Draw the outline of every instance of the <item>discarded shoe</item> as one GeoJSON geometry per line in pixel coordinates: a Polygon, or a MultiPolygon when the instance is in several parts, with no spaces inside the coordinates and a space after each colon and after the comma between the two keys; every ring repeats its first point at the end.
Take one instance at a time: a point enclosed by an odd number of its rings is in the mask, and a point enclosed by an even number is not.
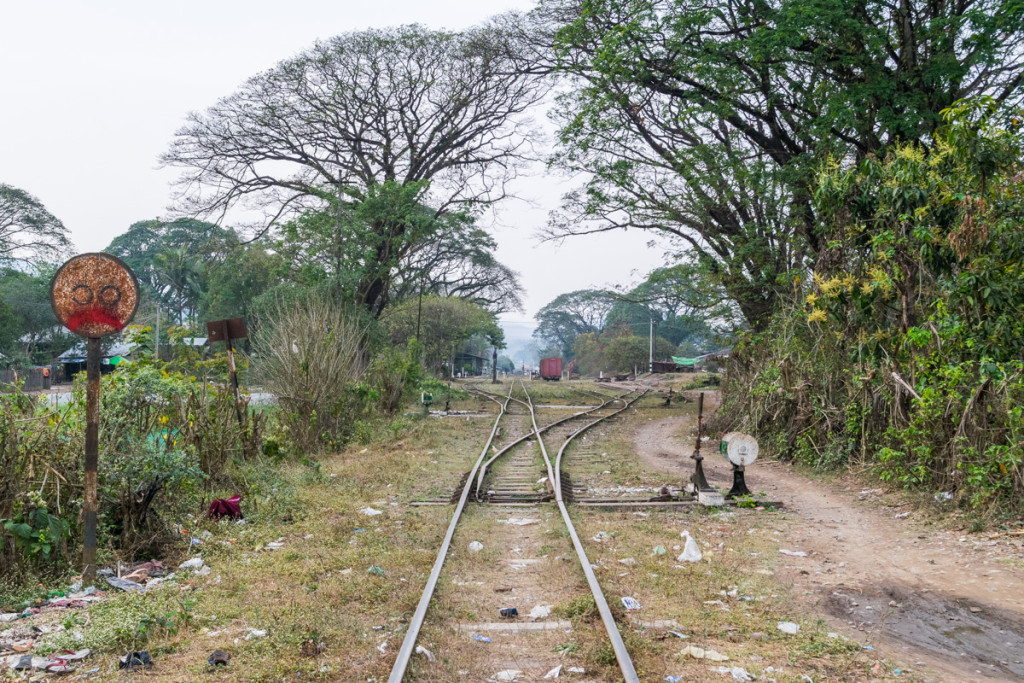
{"type": "Polygon", "coordinates": [[[231,655],[222,650],[216,649],[208,658],[208,664],[213,667],[222,666],[228,666],[231,656],[231,655]]]}
{"type": "Polygon", "coordinates": [[[514,618],[518,616],[518,612],[517,608],[513,607],[508,607],[506,608],[500,608],[499,613],[502,618],[514,618]]]}
{"type": "Polygon", "coordinates": [[[66,659],[58,658],[51,658],[45,663],[44,670],[51,673],[68,673],[74,671],[75,667],[71,666],[66,659]]]}
{"type": "Polygon", "coordinates": [[[128,653],[119,659],[119,669],[131,670],[138,667],[149,669],[153,667],[153,662],[147,650],[128,653]]]}
{"type": "Polygon", "coordinates": [[[50,659],[62,659],[68,661],[79,661],[85,658],[91,654],[91,650],[87,649],[83,649],[75,652],[66,649],[64,650],[56,651],[50,655],[50,659]]]}
{"type": "Polygon", "coordinates": [[[29,654],[25,654],[15,660],[12,657],[10,668],[17,671],[32,669],[32,656],[29,654]]]}

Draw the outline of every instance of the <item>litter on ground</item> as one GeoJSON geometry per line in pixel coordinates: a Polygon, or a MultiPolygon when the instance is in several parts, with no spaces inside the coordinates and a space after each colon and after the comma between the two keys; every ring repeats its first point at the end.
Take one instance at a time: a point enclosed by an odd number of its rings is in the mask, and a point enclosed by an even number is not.
{"type": "Polygon", "coordinates": [[[728,661],[729,657],[714,650],[701,648],[693,645],[689,645],[680,651],[680,655],[684,657],[688,656],[697,659],[704,659],[717,662],[728,661]]]}
{"type": "Polygon", "coordinates": [[[528,615],[531,620],[544,619],[550,615],[552,607],[549,605],[539,605],[534,606],[528,615]]]}
{"type": "Polygon", "coordinates": [[[535,518],[526,518],[512,517],[506,520],[499,520],[499,522],[516,526],[523,526],[537,524],[542,520],[535,518]]]}
{"type": "Polygon", "coordinates": [[[634,597],[622,597],[621,601],[624,607],[628,610],[638,610],[642,609],[642,606],[634,597]]]}
{"type": "Polygon", "coordinates": [[[726,667],[722,666],[715,669],[720,673],[730,675],[735,681],[754,681],[755,679],[751,674],[741,667],[726,667]]]}
{"type": "Polygon", "coordinates": [[[680,534],[685,540],[683,551],[677,558],[677,562],[699,562],[702,558],[702,554],[696,541],[692,538],[686,529],[680,534]]]}

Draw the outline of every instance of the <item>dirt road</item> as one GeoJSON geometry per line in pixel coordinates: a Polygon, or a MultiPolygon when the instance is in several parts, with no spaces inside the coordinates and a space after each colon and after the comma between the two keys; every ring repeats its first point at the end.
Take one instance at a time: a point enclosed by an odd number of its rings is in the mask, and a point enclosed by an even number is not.
{"type": "MultiPolygon", "coordinates": [[[[899,496],[866,486],[852,477],[826,482],[812,480],[783,463],[760,461],[747,470],[747,486],[769,499],[784,502],[793,519],[780,547],[807,556],[782,556],[776,566],[776,578],[792,587],[792,593],[839,630],[913,670],[927,681],[1024,680],[1024,540],[1007,537],[992,539],[986,535],[929,528],[899,496]]],[[[634,441],[639,455],[650,468],[676,474],[679,480],[687,479],[692,468],[694,418],[690,415],[653,420],[639,430],[634,441]]],[[[718,442],[704,443],[706,473],[711,484],[726,491],[731,486],[731,467],[718,453],[718,442]]]]}

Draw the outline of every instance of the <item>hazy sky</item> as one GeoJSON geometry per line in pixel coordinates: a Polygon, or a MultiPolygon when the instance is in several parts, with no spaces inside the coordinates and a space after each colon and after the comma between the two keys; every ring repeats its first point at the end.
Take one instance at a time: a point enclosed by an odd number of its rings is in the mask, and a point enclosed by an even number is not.
{"type": "MultiPolygon", "coordinates": [[[[33,2],[4,2],[0,19],[0,181],[33,193],[69,228],[77,251],[98,251],[137,220],[168,216],[169,184],[176,172],[157,169],[157,160],[189,111],[201,110],[235,90],[248,77],[304,50],[316,40],[348,31],[407,23],[458,29],[509,9],[529,10],[530,0],[425,2],[408,0],[357,2],[238,0],[180,0],[170,3],[117,0],[37,0],[33,2]]],[[[557,294],[574,289],[635,281],[660,262],[658,250],[647,248],[648,236],[622,233],[567,240],[562,246],[539,242],[535,235],[567,186],[562,178],[534,177],[521,180],[516,191],[530,202],[512,201],[500,208],[494,230],[500,244],[498,258],[523,274],[527,312],[503,316],[509,321],[525,321],[557,294]]]]}

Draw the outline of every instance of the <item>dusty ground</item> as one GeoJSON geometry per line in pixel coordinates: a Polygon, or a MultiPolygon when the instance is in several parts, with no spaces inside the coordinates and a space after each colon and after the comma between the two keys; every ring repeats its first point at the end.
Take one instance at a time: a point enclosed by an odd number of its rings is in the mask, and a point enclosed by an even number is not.
{"type": "MultiPolygon", "coordinates": [[[[1024,590],[1024,566],[1021,540],[934,528],[898,496],[867,485],[853,477],[831,481],[811,480],[784,463],[760,461],[747,471],[747,486],[767,499],[783,501],[792,515],[792,523],[781,539],[780,548],[808,553],[806,557],[786,557],[776,567],[776,577],[832,625],[926,678],[951,681],[1024,679],[1024,590]]],[[[642,425],[634,437],[637,453],[648,467],[685,481],[692,470],[694,418],[690,415],[655,419],[642,425]]],[[[705,470],[711,484],[726,491],[732,483],[731,466],[718,454],[718,442],[705,442],[705,470]]],[[[718,398],[709,392],[706,409],[716,407],[718,398]]]]}

